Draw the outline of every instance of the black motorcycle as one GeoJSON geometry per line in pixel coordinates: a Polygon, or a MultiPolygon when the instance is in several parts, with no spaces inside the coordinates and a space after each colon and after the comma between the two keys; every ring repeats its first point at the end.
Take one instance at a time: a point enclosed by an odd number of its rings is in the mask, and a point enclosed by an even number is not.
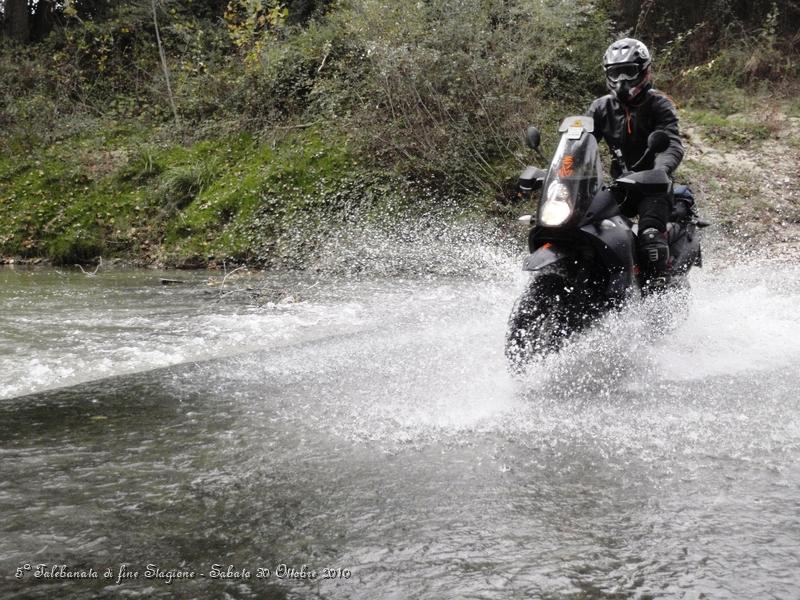
{"type": "MultiPolygon", "coordinates": [[[[593,119],[582,115],[565,118],[559,128],[561,139],[547,171],[529,165],[519,178],[519,194],[528,199],[534,190],[542,188],[537,216],[525,216],[520,219],[531,223],[528,239],[529,255],[524,259],[523,270],[531,273],[531,279],[514,306],[509,320],[505,351],[512,371],[521,372],[534,356],[557,350],[569,336],[590,324],[609,309],[622,306],[632,297],[687,286],[686,275],[693,265],[702,266],[700,229],[708,224],[698,218],[691,191],[684,186],[675,186],[663,170],[634,171],[648,156],[662,152],[669,146],[669,137],[658,130],[650,135],[645,155],[629,169],[621,163],[624,174],[605,187],[597,140],[593,134],[593,119]],[[653,278],[637,266],[636,237],[637,226],[621,213],[618,199],[629,193],[669,193],[674,200],[668,231],[671,264],[667,278],[653,278]]],[[[536,127],[529,127],[526,136],[528,145],[539,154],[540,135],[536,127]]]]}

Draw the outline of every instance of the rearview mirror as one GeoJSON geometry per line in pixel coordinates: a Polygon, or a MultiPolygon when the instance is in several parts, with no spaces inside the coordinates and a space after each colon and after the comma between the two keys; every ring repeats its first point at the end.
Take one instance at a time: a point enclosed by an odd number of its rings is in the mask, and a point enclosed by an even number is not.
{"type": "Polygon", "coordinates": [[[526,140],[527,144],[530,148],[534,150],[538,150],[541,140],[540,132],[537,128],[533,126],[529,126],[526,131],[526,140]]]}
{"type": "Polygon", "coordinates": [[[647,141],[647,145],[651,152],[655,154],[663,152],[669,148],[671,139],[663,130],[656,130],[650,134],[647,141]]]}

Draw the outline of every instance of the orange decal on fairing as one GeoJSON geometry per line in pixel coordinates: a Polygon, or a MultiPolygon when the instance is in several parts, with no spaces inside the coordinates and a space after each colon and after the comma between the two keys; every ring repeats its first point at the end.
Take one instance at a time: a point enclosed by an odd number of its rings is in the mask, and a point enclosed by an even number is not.
{"type": "Polygon", "coordinates": [[[560,178],[564,178],[569,177],[573,174],[573,166],[574,160],[572,155],[565,155],[560,168],[558,174],[560,178]]]}

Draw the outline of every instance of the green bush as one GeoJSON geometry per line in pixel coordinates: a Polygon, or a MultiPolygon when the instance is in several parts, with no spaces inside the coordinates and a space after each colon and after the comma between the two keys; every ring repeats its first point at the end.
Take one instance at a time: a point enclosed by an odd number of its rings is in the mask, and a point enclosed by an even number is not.
{"type": "MultiPolygon", "coordinates": [[[[359,0],[328,16],[327,27],[339,30],[335,38],[348,40],[348,50],[329,59],[331,72],[341,60],[349,71],[363,74],[360,83],[333,93],[339,99],[337,117],[372,159],[407,173],[436,176],[448,184],[471,192],[497,190],[498,184],[508,173],[524,125],[533,120],[545,127],[556,120],[554,104],[567,111],[584,110],[590,98],[602,85],[598,58],[610,34],[604,16],[586,2],[546,7],[532,0],[493,1],[468,0],[456,4],[442,0],[413,5],[379,0],[359,0]]],[[[336,86],[323,77],[314,85],[327,91],[336,86]]]]}
{"type": "Polygon", "coordinates": [[[189,164],[177,165],[164,172],[161,176],[158,190],[161,199],[164,216],[168,218],[177,212],[186,208],[197,196],[206,187],[213,181],[217,174],[217,168],[213,162],[197,161],[189,164]]]}
{"type": "Polygon", "coordinates": [[[667,81],[669,88],[691,104],[732,113],[742,109],[747,102],[747,94],[742,91],[763,91],[771,94],[794,86],[800,75],[800,59],[796,39],[780,34],[780,28],[786,24],[777,2],[766,7],[762,22],[754,27],[747,27],[747,21],[728,15],[727,26],[711,35],[711,25],[705,22],[676,35],[666,43],[657,59],[662,78],[667,81]]]}

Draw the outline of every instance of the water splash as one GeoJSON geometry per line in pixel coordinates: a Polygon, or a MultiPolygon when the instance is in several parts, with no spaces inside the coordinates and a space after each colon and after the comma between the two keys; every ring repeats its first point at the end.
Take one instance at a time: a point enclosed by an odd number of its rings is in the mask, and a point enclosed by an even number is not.
{"type": "Polygon", "coordinates": [[[696,279],[689,319],[670,339],[668,344],[661,344],[654,350],[656,358],[674,380],[686,380],[746,372],[776,370],[800,364],[800,319],[796,308],[800,303],[800,269],[792,265],[777,266],[769,263],[753,262],[726,267],[696,279]]]}
{"type": "Polygon", "coordinates": [[[429,276],[495,278],[508,278],[510,264],[515,263],[519,252],[519,237],[480,221],[463,221],[453,209],[444,209],[439,212],[407,219],[396,217],[386,222],[372,221],[358,218],[333,230],[323,242],[312,267],[318,270],[346,275],[366,275],[376,277],[399,276],[425,277],[429,276]]]}
{"type": "MultiPolygon", "coordinates": [[[[770,293],[763,293],[763,273],[743,265],[733,269],[741,278],[734,282],[724,272],[694,273],[688,320],[680,320],[686,298],[679,295],[636,303],[609,315],[587,331],[571,339],[561,351],[536,361],[523,378],[509,375],[502,350],[507,315],[515,294],[521,290],[525,278],[504,280],[370,281],[370,298],[362,310],[371,317],[359,329],[308,344],[287,346],[276,352],[241,357],[220,376],[216,365],[207,364],[200,379],[225,389],[224,394],[241,394],[241,401],[260,411],[274,410],[273,418],[356,443],[376,444],[390,453],[399,445],[468,444],[485,435],[501,435],[525,444],[593,444],[609,457],[621,452],[663,458],[668,452],[716,452],[725,447],[738,456],[772,444],[771,439],[793,440],[794,421],[787,420],[755,445],[751,431],[767,429],[787,406],[787,390],[767,382],[785,371],[800,348],[793,336],[781,337],[777,361],[730,361],[724,370],[717,354],[703,354],[702,347],[715,328],[696,325],[706,310],[723,322],[731,316],[723,290],[736,289],[747,302],[743,308],[752,318],[774,322],[773,312],[798,300],[796,285],[772,287],[783,279],[779,270],[766,284],[770,293]],[[732,396],[733,391],[757,394],[763,389],[761,404],[732,396]]],[[[736,337],[724,329],[715,334],[726,343],[725,352],[741,357],[754,342],[755,330],[740,330],[736,337]]],[[[774,344],[777,339],[763,326],[757,343],[774,344]]],[[[790,315],[788,323],[775,323],[784,329],[798,326],[798,317],[790,315]]],[[[351,284],[350,295],[362,284],[351,284]]]]}

